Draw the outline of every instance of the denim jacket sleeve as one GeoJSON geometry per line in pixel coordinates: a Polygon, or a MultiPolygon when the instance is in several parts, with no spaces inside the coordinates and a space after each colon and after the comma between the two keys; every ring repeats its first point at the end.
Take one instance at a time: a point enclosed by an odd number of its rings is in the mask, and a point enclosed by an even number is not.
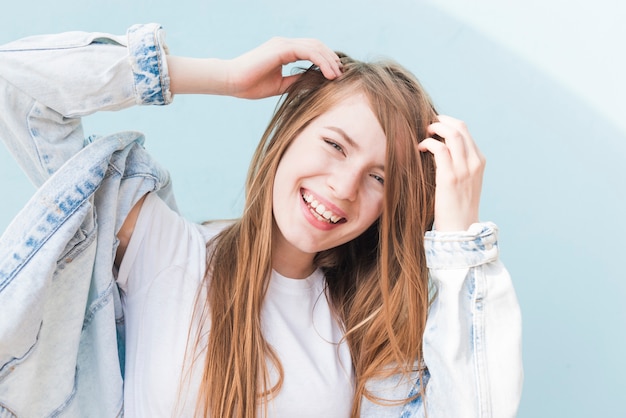
{"type": "Polygon", "coordinates": [[[40,185],[66,161],[86,145],[80,117],[102,110],[119,110],[137,104],[161,105],[171,103],[165,56],[166,50],[161,27],[153,24],[132,26],[125,37],[101,33],[69,32],[53,35],[33,36],[0,47],[0,135],[19,164],[36,186],[40,185]]]}
{"type": "Polygon", "coordinates": [[[431,417],[515,417],[521,395],[522,378],[521,341],[521,313],[509,274],[500,261],[496,226],[491,223],[472,225],[466,233],[451,233],[431,232],[426,235],[427,259],[432,281],[436,287],[437,295],[431,306],[424,336],[424,359],[430,376],[426,392],[426,409],[431,417]]]}
{"type": "Polygon", "coordinates": [[[142,148],[143,135],[135,132],[127,132],[96,138],[84,139],[80,117],[97,111],[122,109],[135,104],[167,104],[170,100],[161,29],[156,25],[133,26],[125,38],[104,34],[70,33],[29,38],[0,47],[0,136],[21,166],[39,188],[33,197],[11,223],[0,239],[0,417],[51,416],[123,416],[123,320],[120,301],[112,271],[117,231],[133,202],[148,191],[155,191],[173,206],[169,176],[142,148]]]}
{"type": "MultiPolygon", "coordinates": [[[[421,418],[458,417],[515,417],[520,400],[523,376],[521,353],[521,314],[510,276],[499,259],[497,228],[493,223],[473,224],[466,232],[427,232],[425,239],[426,253],[430,276],[436,294],[430,307],[423,339],[423,349],[425,398],[419,397],[404,406],[381,406],[364,400],[362,417],[417,417],[421,418]]],[[[384,399],[396,400],[414,396],[420,392],[419,380],[408,381],[400,376],[371,383],[370,390],[384,399]]]]}

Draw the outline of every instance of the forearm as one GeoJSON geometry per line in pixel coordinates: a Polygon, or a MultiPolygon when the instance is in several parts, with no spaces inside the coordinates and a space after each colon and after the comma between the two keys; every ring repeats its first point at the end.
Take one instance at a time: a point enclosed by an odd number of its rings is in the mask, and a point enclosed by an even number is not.
{"type": "Polygon", "coordinates": [[[204,94],[225,95],[229,95],[229,74],[227,61],[213,58],[193,58],[168,55],[167,58],[170,80],[170,91],[174,94],[204,94]]]}
{"type": "Polygon", "coordinates": [[[226,95],[249,99],[258,99],[283,94],[290,85],[297,79],[299,75],[283,75],[283,66],[301,60],[310,61],[319,67],[326,78],[333,79],[339,76],[342,72],[339,58],[332,50],[319,41],[310,39],[297,39],[273,38],[256,48],[233,59],[225,60],[210,58],[190,58],[175,56],[167,56],[167,65],[169,69],[172,94],[205,94],[226,95]]]}

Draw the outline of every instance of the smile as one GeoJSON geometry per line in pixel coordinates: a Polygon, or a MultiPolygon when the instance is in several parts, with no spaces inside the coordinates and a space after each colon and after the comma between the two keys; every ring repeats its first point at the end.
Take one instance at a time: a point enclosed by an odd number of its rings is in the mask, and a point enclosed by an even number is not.
{"type": "Polygon", "coordinates": [[[345,218],[337,215],[316,200],[314,198],[311,194],[305,192],[302,195],[303,200],[305,201],[310,211],[318,220],[332,224],[336,224],[341,222],[345,222],[345,218]]]}

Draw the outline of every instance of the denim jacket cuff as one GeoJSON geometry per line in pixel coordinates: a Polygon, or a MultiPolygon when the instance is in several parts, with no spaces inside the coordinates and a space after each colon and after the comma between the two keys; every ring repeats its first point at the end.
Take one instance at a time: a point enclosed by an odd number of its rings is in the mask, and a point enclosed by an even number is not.
{"type": "Polygon", "coordinates": [[[129,57],[134,79],[134,83],[138,104],[145,105],[166,105],[172,102],[172,95],[170,91],[170,82],[166,56],[168,50],[165,41],[165,32],[159,24],[140,24],[131,26],[127,32],[129,57]]]}
{"type": "Polygon", "coordinates": [[[425,236],[425,247],[428,269],[451,269],[470,268],[497,260],[499,252],[497,239],[498,229],[494,223],[485,222],[472,224],[467,231],[451,232],[428,231],[425,236]]]}

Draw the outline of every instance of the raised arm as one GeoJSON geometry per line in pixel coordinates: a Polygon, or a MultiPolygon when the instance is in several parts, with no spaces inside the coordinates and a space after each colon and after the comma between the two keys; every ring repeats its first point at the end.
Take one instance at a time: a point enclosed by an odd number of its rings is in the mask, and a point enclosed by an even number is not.
{"type": "Polygon", "coordinates": [[[341,66],[338,56],[327,46],[315,39],[301,39],[273,38],[254,49],[232,60],[225,60],[210,58],[203,59],[172,56],[167,57],[171,83],[171,91],[175,94],[188,93],[226,95],[250,99],[257,99],[282,94],[299,75],[283,76],[283,66],[301,60],[311,61],[319,67],[326,78],[333,79],[341,74],[341,66]]]}
{"type": "MultiPolygon", "coordinates": [[[[523,376],[521,353],[521,314],[510,276],[500,261],[496,225],[489,223],[478,223],[478,211],[485,161],[463,122],[446,116],[439,116],[439,121],[430,126],[429,132],[445,139],[443,143],[431,138],[420,143],[419,150],[433,153],[436,163],[435,230],[427,234],[425,243],[430,274],[437,293],[429,312],[424,337],[424,360],[429,373],[429,381],[426,388],[425,408],[429,416],[514,417],[520,401],[523,376]]],[[[423,409],[417,407],[411,416],[423,416],[423,409]]]]}
{"type": "MultiPolygon", "coordinates": [[[[74,32],[27,38],[0,47],[0,136],[26,173],[36,185],[40,185],[66,161],[86,144],[80,117],[102,110],[120,110],[136,104],[169,104],[175,94],[217,94],[253,99],[282,94],[298,75],[283,76],[283,66],[299,60],[308,60],[319,66],[325,76],[331,80],[342,73],[338,56],[330,49],[318,40],[274,38],[254,49],[232,60],[209,58],[193,58],[167,55],[163,31],[157,24],[131,26],[125,37],[99,33],[74,32]]],[[[143,199],[139,199],[131,209],[118,234],[120,242],[115,263],[120,262],[132,233],[143,199]]]]}
{"type": "Polygon", "coordinates": [[[363,401],[362,417],[466,417],[470,418],[515,417],[520,400],[523,377],[521,350],[521,313],[510,276],[499,259],[498,231],[494,223],[478,223],[478,209],[485,161],[463,122],[440,114],[439,121],[429,127],[430,134],[440,136],[444,141],[428,138],[417,145],[420,151],[434,153],[436,167],[435,230],[426,232],[425,247],[430,279],[436,292],[428,314],[423,340],[423,364],[415,367],[425,366],[421,382],[417,372],[410,380],[402,376],[372,382],[371,390],[383,399],[404,399],[408,396],[415,399],[406,404],[394,407],[378,405],[370,401],[363,401]]]}

